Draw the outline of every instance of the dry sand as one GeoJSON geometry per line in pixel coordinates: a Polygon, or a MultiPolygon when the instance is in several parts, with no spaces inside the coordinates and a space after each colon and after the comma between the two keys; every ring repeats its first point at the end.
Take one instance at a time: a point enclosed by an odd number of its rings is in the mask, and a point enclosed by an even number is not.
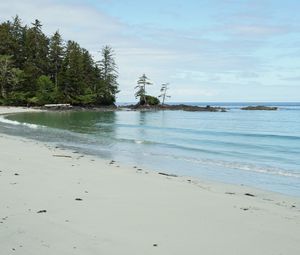
{"type": "MultiPolygon", "coordinates": [[[[0,254],[41,255],[75,254],[86,255],[112,254],[145,255],[150,254],[175,255],[224,254],[233,255],[254,254],[273,255],[277,254],[300,255],[300,199],[262,191],[244,186],[238,186],[202,181],[185,177],[173,177],[162,175],[152,171],[123,166],[118,163],[82,155],[38,142],[17,137],[12,137],[0,134],[0,254]]],[[[0,112],[5,113],[5,108],[0,108],[0,112]]]]}

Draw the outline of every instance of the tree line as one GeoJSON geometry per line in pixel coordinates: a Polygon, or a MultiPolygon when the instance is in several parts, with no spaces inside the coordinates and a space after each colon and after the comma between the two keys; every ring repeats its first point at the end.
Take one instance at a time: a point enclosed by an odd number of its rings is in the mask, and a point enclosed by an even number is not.
{"type": "Polygon", "coordinates": [[[80,46],[77,42],[69,40],[65,42],[58,31],[49,37],[44,34],[42,30],[42,25],[39,20],[35,20],[30,26],[22,25],[21,19],[17,16],[10,21],[0,23],[0,104],[7,105],[41,105],[53,103],[69,103],[75,105],[111,105],[115,103],[118,90],[118,77],[117,66],[115,62],[113,49],[108,46],[103,47],[101,53],[102,59],[96,62],[88,51],[80,46]]]}

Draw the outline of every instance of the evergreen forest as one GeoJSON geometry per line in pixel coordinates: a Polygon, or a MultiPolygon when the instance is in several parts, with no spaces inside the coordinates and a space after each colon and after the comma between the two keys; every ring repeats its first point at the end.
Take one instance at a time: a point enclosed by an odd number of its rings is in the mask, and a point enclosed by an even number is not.
{"type": "Polygon", "coordinates": [[[30,26],[22,24],[21,19],[17,16],[10,21],[5,21],[0,24],[0,105],[40,106],[46,104],[68,103],[74,105],[85,106],[92,105],[96,106],[105,105],[113,105],[116,100],[116,95],[118,92],[118,75],[114,52],[110,46],[104,46],[101,50],[101,60],[95,61],[88,50],[84,49],[76,41],[64,41],[58,30],[50,36],[45,35],[42,30],[42,25],[39,20],[35,20],[30,26]]]}

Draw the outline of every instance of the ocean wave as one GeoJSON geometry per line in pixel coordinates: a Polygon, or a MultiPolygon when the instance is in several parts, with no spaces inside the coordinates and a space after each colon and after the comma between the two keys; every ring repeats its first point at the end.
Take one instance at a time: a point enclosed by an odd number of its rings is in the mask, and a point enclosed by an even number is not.
{"type": "MultiPolygon", "coordinates": [[[[148,145],[157,146],[161,148],[169,149],[179,151],[177,150],[184,151],[189,151],[197,153],[202,153],[208,155],[218,155],[222,157],[234,157],[258,159],[259,158],[280,161],[290,163],[295,161],[294,157],[290,157],[290,155],[286,155],[284,158],[275,154],[271,154],[265,152],[261,154],[258,150],[252,151],[246,151],[240,148],[239,150],[230,149],[226,147],[226,149],[217,146],[213,147],[201,146],[201,144],[195,144],[194,146],[191,144],[182,144],[166,142],[159,141],[138,139],[130,138],[112,138],[116,143],[120,142],[125,143],[141,145],[148,145]]],[[[237,143],[236,146],[241,147],[241,146],[245,147],[249,147],[251,150],[251,146],[247,146],[246,144],[241,144],[237,143]]],[[[289,149],[288,154],[294,154],[299,152],[294,152],[289,149]]],[[[216,145],[221,145],[223,142],[215,141],[216,145]]],[[[282,153],[284,148],[281,148],[281,151],[277,149],[276,150],[282,153]]],[[[262,150],[265,148],[261,147],[260,149],[262,150]]],[[[259,149],[259,146],[255,147],[259,149]]]]}
{"type": "Polygon", "coordinates": [[[231,136],[236,137],[240,137],[263,138],[284,139],[291,140],[300,140],[300,136],[296,135],[291,135],[271,133],[264,133],[238,132],[226,131],[210,130],[204,130],[206,129],[199,130],[187,128],[166,127],[162,127],[149,125],[137,125],[133,124],[111,123],[101,123],[97,123],[96,126],[113,125],[116,127],[125,128],[136,129],[140,129],[155,130],[161,132],[165,131],[183,134],[184,133],[188,134],[201,135],[221,136],[225,136],[229,137],[231,136]]]}
{"type": "Polygon", "coordinates": [[[201,158],[194,158],[181,156],[171,155],[172,154],[145,153],[149,156],[155,156],[164,157],[166,158],[184,161],[190,163],[198,164],[202,166],[218,167],[243,171],[256,172],[256,173],[269,174],[283,176],[287,177],[300,178],[300,173],[295,173],[294,171],[266,165],[264,166],[256,165],[251,163],[243,162],[239,162],[231,161],[233,162],[222,160],[217,160],[204,158],[200,159],[201,158]]]}
{"type": "Polygon", "coordinates": [[[4,117],[6,116],[0,116],[0,122],[3,122],[1,123],[17,126],[24,126],[34,129],[36,129],[40,127],[44,127],[43,126],[29,123],[14,121],[15,120],[10,120],[6,118],[4,117]]]}

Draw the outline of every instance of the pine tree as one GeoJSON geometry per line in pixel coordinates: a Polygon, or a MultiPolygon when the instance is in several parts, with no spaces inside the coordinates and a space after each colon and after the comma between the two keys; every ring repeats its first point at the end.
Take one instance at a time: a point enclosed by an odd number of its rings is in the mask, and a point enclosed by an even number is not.
{"type": "Polygon", "coordinates": [[[162,93],[158,96],[161,97],[162,97],[162,105],[164,105],[165,101],[166,98],[170,98],[172,96],[167,95],[167,92],[169,88],[168,85],[169,87],[169,83],[164,83],[164,85],[163,83],[160,91],[162,93]]]}
{"type": "Polygon", "coordinates": [[[12,48],[12,55],[14,59],[15,66],[22,69],[25,61],[25,41],[26,27],[23,27],[22,24],[21,20],[19,16],[15,16],[11,25],[12,48]]]}
{"type": "Polygon", "coordinates": [[[31,28],[27,29],[25,39],[25,51],[26,55],[25,58],[26,60],[24,64],[24,70],[26,77],[26,88],[33,96],[36,91],[36,84],[37,78],[42,75],[47,74],[49,68],[48,55],[48,47],[49,39],[45,36],[41,30],[42,26],[39,20],[36,20],[31,28]]]}
{"type": "Polygon", "coordinates": [[[100,96],[101,104],[112,104],[114,103],[116,99],[116,95],[119,91],[118,88],[118,84],[117,80],[118,76],[117,66],[115,62],[113,49],[109,46],[105,46],[102,50],[102,59],[100,62],[100,76],[102,80],[101,87],[102,88],[98,90],[98,96],[100,96]]]}
{"type": "Polygon", "coordinates": [[[49,73],[52,80],[55,84],[56,88],[58,88],[58,74],[62,66],[62,64],[64,56],[64,49],[63,42],[61,36],[57,30],[50,39],[49,50],[49,73]]]}
{"type": "Polygon", "coordinates": [[[137,83],[138,85],[134,88],[137,89],[137,93],[136,91],[135,96],[137,98],[139,98],[139,103],[142,105],[147,105],[146,88],[146,86],[151,85],[153,85],[152,84],[148,78],[144,73],[138,80],[137,83]]]}
{"type": "Polygon", "coordinates": [[[4,99],[8,98],[10,93],[13,91],[15,86],[19,83],[21,79],[22,71],[19,69],[14,67],[13,65],[12,56],[4,55],[0,55],[0,97],[4,99]]]}
{"type": "Polygon", "coordinates": [[[4,23],[0,24],[0,55],[8,55],[12,56],[13,54],[13,42],[11,34],[12,27],[11,22],[7,21],[8,22],[2,22],[4,23]]]}
{"type": "Polygon", "coordinates": [[[67,103],[76,103],[76,97],[80,95],[83,90],[83,67],[81,49],[78,43],[72,41],[68,41],[67,46],[66,52],[64,60],[62,64],[62,69],[60,73],[60,79],[59,83],[60,89],[64,96],[64,101],[67,103]]]}

